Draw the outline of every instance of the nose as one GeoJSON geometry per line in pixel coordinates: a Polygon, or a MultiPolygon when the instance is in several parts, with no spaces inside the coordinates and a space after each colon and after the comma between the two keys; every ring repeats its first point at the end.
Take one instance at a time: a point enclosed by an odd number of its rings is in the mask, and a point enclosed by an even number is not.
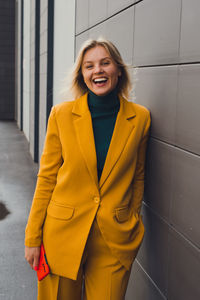
{"type": "Polygon", "coordinates": [[[96,64],[94,70],[94,72],[98,74],[98,73],[102,73],[103,71],[102,66],[100,64],[96,64]]]}

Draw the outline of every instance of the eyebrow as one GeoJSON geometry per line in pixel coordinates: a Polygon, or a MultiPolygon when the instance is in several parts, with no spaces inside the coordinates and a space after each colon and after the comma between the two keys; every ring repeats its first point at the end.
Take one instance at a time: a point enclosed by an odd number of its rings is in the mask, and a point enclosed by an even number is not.
{"type": "MultiPolygon", "coordinates": [[[[105,57],[100,60],[101,61],[102,61],[106,59],[110,59],[111,61],[111,57],[105,57]]],[[[93,61],[87,61],[83,62],[83,64],[89,63],[93,63],[93,61]]]]}

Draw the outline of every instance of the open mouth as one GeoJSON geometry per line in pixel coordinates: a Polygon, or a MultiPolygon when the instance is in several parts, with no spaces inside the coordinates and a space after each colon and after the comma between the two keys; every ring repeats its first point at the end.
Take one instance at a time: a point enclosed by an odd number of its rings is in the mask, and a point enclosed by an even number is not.
{"type": "Polygon", "coordinates": [[[103,85],[104,84],[109,80],[105,77],[100,77],[102,78],[97,78],[93,79],[93,82],[97,85],[103,85]]]}

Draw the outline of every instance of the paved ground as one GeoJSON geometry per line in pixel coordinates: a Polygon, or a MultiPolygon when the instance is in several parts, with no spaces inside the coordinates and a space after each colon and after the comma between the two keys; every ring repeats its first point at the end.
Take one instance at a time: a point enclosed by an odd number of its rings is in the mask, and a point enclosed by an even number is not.
{"type": "Polygon", "coordinates": [[[0,300],[36,300],[36,284],[37,284],[35,272],[30,269],[24,258],[24,231],[32,199],[36,180],[37,164],[34,164],[29,153],[28,144],[23,134],[18,128],[15,122],[8,122],[0,121],[0,300]]]}

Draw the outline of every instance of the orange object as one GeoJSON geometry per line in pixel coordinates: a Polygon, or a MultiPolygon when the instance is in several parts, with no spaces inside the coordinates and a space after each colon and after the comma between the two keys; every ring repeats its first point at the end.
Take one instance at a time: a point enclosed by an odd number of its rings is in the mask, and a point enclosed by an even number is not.
{"type": "Polygon", "coordinates": [[[41,244],[40,251],[40,255],[39,264],[37,270],[37,276],[39,281],[41,280],[49,274],[50,272],[46,257],[45,250],[44,251],[44,246],[45,245],[41,244]]]}

